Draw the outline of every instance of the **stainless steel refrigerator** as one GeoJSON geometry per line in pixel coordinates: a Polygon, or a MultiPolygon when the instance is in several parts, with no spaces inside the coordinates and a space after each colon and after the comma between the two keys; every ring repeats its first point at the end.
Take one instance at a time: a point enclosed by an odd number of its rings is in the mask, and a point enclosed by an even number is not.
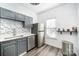
{"type": "Polygon", "coordinates": [[[44,45],[44,24],[42,23],[40,24],[38,24],[38,47],[40,47],[44,45]]]}

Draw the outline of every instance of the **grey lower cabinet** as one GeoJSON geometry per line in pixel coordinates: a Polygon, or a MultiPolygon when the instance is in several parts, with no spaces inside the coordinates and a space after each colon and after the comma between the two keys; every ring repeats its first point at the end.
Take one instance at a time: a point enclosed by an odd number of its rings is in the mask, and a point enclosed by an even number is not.
{"type": "Polygon", "coordinates": [[[18,56],[23,53],[26,52],[27,52],[27,37],[23,37],[25,38],[21,38],[8,41],[2,42],[0,42],[0,55],[3,56],[18,56]]]}
{"type": "Polygon", "coordinates": [[[28,51],[35,47],[35,35],[31,35],[33,36],[29,36],[28,39],[28,51]]]}
{"type": "Polygon", "coordinates": [[[18,55],[19,55],[24,52],[27,52],[27,39],[25,38],[21,38],[23,39],[19,39],[18,42],[18,55]]]}
{"type": "Polygon", "coordinates": [[[14,19],[15,19],[15,12],[9,10],[4,8],[0,8],[0,17],[3,18],[14,19]]]}
{"type": "Polygon", "coordinates": [[[18,55],[17,52],[17,42],[15,41],[9,41],[1,43],[1,56],[17,56],[18,55]]]}

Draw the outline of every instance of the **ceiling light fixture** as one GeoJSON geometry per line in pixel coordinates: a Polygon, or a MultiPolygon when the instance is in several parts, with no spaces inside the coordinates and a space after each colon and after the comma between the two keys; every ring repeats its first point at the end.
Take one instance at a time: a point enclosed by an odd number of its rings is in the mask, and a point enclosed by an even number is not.
{"type": "Polygon", "coordinates": [[[32,5],[39,5],[41,3],[29,3],[32,5]]]}

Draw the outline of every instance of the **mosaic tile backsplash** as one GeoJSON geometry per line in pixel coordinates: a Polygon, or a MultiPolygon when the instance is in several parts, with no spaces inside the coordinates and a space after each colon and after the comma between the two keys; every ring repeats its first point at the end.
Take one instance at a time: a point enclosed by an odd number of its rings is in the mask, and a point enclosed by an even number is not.
{"type": "Polygon", "coordinates": [[[22,22],[12,20],[4,19],[0,19],[0,34],[1,38],[3,36],[13,36],[13,30],[15,30],[16,34],[27,33],[31,32],[30,31],[30,29],[24,28],[23,27],[22,22]]]}

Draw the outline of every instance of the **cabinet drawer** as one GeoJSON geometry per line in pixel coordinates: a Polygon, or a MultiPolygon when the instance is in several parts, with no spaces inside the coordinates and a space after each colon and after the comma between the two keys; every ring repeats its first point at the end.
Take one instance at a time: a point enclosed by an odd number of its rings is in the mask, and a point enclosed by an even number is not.
{"type": "Polygon", "coordinates": [[[16,39],[15,41],[9,41],[3,42],[2,41],[1,46],[11,45],[12,44],[16,44],[17,43],[16,39]]]}
{"type": "Polygon", "coordinates": [[[8,10],[9,9],[0,8],[1,9],[1,13],[0,17],[5,18],[11,19],[15,19],[15,12],[8,10]]]}

